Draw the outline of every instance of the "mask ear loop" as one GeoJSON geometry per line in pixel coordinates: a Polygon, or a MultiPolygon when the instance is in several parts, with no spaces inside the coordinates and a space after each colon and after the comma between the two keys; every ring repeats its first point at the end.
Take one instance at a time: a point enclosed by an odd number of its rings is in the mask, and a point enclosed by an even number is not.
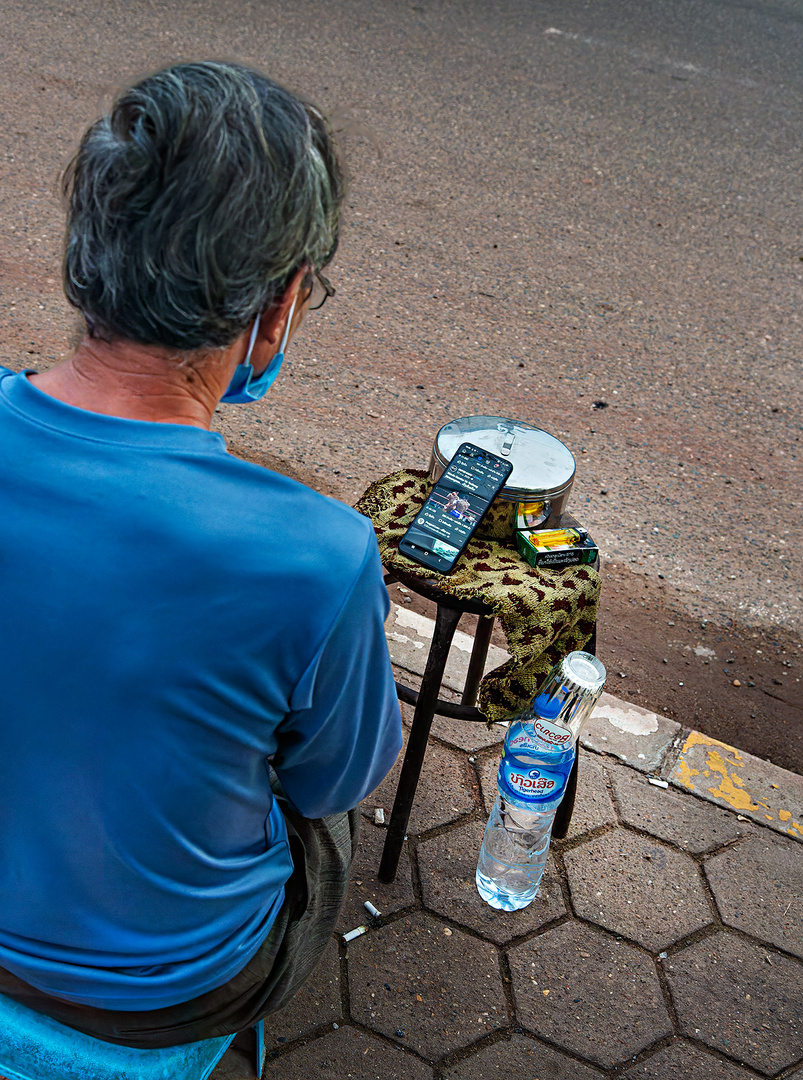
{"type": "MultiPolygon", "coordinates": [[[[288,339],[297,298],[294,298],[290,308],[283,336],[276,356],[283,358],[288,339]]],[[[255,319],[250,336],[246,358],[243,362],[245,366],[250,366],[251,362],[251,358],[255,344],[259,328],[262,313],[258,313],[255,319]]]]}
{"type": "Polygon", "coordinates": [[[254,348],[261,318],[261,313],[258,313],[255,319],[250,336],[247,354],[244,361],[244,366],[250,366],[252,353],[254,348]]]}
{"type": "Polygon", "coordinates": [[[278,354],[283,358],[289,336],[293,316],[296,304],[297,297],[295,297],[289,310],[287,321],[283,336],[279,347],[278,354]]]}

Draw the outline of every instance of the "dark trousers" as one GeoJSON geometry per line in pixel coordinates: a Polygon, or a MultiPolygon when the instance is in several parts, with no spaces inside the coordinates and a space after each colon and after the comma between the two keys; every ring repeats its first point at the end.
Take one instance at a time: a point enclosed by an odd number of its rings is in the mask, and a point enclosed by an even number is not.
{"type": "Polygon", "coordinates": [[[0,967],[0,992],[72,1028],[113,1043],[139,1048],[155,1048],[187,1043],[243,1030],[285,1005],[311,973],[331,937],[348,884],[350,865],[356,850],[359,822],[359,810],[315,820],[300,818],[279,795],[289,834],[294,870],[285,888],[285,901],[267,937],[247,966],[226,984],[185,1003],[154,1010],[134,1011],[105,1010],[67,1002],[43,993],[0,967]]]}

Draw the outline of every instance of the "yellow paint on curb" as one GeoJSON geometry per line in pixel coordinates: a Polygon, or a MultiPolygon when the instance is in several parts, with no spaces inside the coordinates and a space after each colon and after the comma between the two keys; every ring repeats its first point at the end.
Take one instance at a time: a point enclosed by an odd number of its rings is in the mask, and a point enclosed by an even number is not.
{"type": "Polygon", "coordinates": [[[694,791],[693,777],[699,775],[699,770],[691,768],[682,756],[676,766],[677,776],[677,780],[691,791],[694,791]]]}
{"type": "Polygon", "coordinates": [[[726,804],[735,810],[759,814],[762,810],[771,812],[760,815],[766,820],[773,821],[776,812],[779,821],[790,825],[784,830],[788,835],[803,839],[803,830],[799,822],[792,820],[792,813],[787,810],[775,810],[766,797],[752,796],[745,788],[745,781],[738,772],[746,764],[741,754],[736,748],[695,730],[688,735],[674,770],[674,781],[692,791],[696,790],[694,777],[710,778],[711,774],[719,777],[718,785],[707,789],[716,800],[726,804]],[[686,755],[696,746],[705,747],[705,766],[701,769],[693,768],[686,759],[686,755]]]}
{"type": "Polygon", "coordinates": [[[683,747],[683,754],[696,745],[709,746],[718,746],[728,751],[736,757],[740,766],[743,762],[738,749],[697,731],[691,731],[683,747]]]}
{"type": "Polygon", "coordinates": [[[754,804],[746,791],[739,789],[745,787],[741,777],[728,771],[728,766],[735,763],[725,761],[724,757],[716,750],[712,748],[707,755],[707,763],[712,771],[721,775],[719,787],[708,789],[713,795],[723,800],[737,810],[759,811],[759,805],[754,804]]]}

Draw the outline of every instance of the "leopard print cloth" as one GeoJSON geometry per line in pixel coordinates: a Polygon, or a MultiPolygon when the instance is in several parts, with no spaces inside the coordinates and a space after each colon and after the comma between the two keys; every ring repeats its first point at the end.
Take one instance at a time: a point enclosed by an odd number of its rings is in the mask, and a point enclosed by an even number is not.
{"type": "Polygon", "coordinates": [[[433,486],[426,471],[403,470],[372,483],[356,504],[357,511],[372,519],[383,563],[390,572],[394,566],[428,581],[436,578],[439,589],[455,598],[478,600],[488,605],[500,621],[512,659],[486,675],[479,686],[478,708],[492,722],[509,718],[531,702],[543,677],[562,656],[585,647],[595,627],[600,589],[600,576],[592,566],[577,566],[559,570],[533,568],[519,556],[512,541],[474,536],[450,576],[439,575],[399,554],[397,544],[433,486]]]}

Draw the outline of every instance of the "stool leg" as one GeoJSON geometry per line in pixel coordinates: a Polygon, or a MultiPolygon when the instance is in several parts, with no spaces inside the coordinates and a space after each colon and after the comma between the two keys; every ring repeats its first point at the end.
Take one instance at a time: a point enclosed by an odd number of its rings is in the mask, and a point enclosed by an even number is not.
{"type": "Polygon", "coordinates": [[[378,879],[388,884],[394,880],[424,757],[450,647],[461,613],[438,605],[433,637],[414,715],[378,874],[378,879]]]}
{"type": "Polygon", "coordinates": [[[552,835],[558,839],[564,839],[567,835],[573,813],[576,795],[580,747],[579,741],[576,745],[576,753],[563,798],[557,809],[553,826],[552,835]]]}
{"type": "MultiPolygon", "coordinates": [[[[557,808],[552,835],[558,839],[564,839],[568,833],[573,813],[576,796],[580,748],[579,739],[576,745],[576,754],[568,780],[566,789],[563,799],[557,808]]],[[[591,636],[585,647],[585,651],[596,657],[597,635],[597,625],[596,619],[591,636]]],[[[599,569],[599,560],[596,567],[599,569]]]]}
{"type": "Polygon", "coordinates": [[[461,704],[469,706],[476,706],[478,688],[484,672],[484,668],[494,624],[495,616],[479,616],[465,684],[461,700],[461,704]]]}

